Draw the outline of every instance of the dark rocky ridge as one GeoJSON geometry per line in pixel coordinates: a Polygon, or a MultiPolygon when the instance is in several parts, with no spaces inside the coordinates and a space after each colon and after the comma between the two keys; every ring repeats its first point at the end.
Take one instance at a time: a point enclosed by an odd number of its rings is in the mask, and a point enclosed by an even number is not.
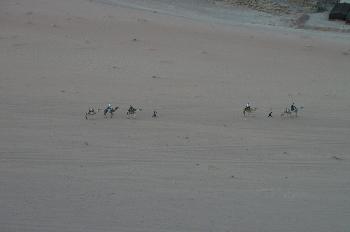
{"type": "Polygon", "coordinates": [[[219,0],[228,4],[237,5],[248,7],[256,10],[268,13],[280,15],[282,14],[297,13],[306,13],[326,11],[336,3],[340,0],[219,0]]]}

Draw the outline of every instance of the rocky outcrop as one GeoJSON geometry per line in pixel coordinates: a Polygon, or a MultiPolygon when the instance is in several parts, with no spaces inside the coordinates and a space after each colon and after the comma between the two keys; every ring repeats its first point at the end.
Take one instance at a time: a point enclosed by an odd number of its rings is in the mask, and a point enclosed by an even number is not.
{"type": "Polygon", "coordinates": [[[234,5],[238,5],[248,7],[260,11],[268,13],[280,15],[284,14],[288,14],[292,12],[314,12],[323,11],[340,0],[288,0],[284,1],[274,0],[222,0],[225,2],[234,5]]]}
{"type": "Polygon", "coordinates": [[[245,6],[256,10],[268,13],[279,14],[287,14],[290,12],[289,7],[288,5],[274,1],[270,0],[223,0],[226,2],[230,4],[237,5],[245,6]]]}

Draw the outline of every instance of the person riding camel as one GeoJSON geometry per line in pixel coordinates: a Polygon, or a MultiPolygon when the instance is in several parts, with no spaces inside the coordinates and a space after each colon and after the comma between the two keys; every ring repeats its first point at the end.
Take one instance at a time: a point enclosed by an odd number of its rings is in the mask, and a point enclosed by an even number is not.
{"type": "Polygon", "coordinates": [[[108,105],[104,111],[105,112],[113,111],[111,110],[113,109],[111,104],[108,104],[108,105]]]}
{"type": "Polygon", "coordinates": [[[136,107],[135,109],[131,104],[128,110],[129,113],[134,113],[136,111],[136,107]]]}
{"type": "Polygon", "coordinates": [[[295,103],[293,102],[290,108],[292,112],[296,110],[295,103]]]}
{"type": "Polygon", "coordinates": [[[252,109],[251,108],[249,101],[246,105],[245,109],[248,110],[252,109]]]}

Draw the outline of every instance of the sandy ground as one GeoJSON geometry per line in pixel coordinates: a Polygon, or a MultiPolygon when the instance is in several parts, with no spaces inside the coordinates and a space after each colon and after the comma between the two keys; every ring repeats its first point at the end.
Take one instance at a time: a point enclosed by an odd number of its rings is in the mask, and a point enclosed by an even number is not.
{"type": "Polygon", "coordinates": [[[123,231],[203,231],[330,232],[347,232],[350,227],[350,95],[349,86],[350,42],[341,34],[335,34],[223,25],[84,0],[2,0],[0,7],[0,232],[123,231]],[[86,121],[82,116],[89,106],[103,107],[108,103],[121,107],[113,119],[104,119],[102,114],[86,121]],[[303,106],[298,118],[280,119],[279,114],[294,101],[299,106],[303,106]],[[136,119],[127,120],[124,113],[130,104],[142,108],[136,119]],[[242,118],[242,107],[247,101],[259,108],[254,115],[242,118]],[[158,110],[160,118],[151,118],[153,110],[158,110]],[[274,118],[265,117],[271,108],[274,118]]]}

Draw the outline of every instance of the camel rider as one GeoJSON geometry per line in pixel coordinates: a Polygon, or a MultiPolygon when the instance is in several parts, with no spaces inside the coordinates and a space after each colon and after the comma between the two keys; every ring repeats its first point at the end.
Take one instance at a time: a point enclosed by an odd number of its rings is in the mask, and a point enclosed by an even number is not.
{"type": "Polygon", "coordinates": [[[295,111],[296,110],[295,103],[293,102],[290,108],[292,110],[290,111],[295,111]]]}
{"type": "Polygon", "coordinates": [[[251,108],[249,101],[246,105],[246,110],[250,110],[251,108]]]}
{"type": "Polygon", "coordinates": [[[110,104],[108,104],[107,109],[106,107],[105,112],[112,111],[112,105],[110,104]]]}
{"type": "Polygon", "coordinates": [[[129,113],[134,113],[136,111],[136,107],[135,109],[131,104],[128,110],[129,113]]]}

